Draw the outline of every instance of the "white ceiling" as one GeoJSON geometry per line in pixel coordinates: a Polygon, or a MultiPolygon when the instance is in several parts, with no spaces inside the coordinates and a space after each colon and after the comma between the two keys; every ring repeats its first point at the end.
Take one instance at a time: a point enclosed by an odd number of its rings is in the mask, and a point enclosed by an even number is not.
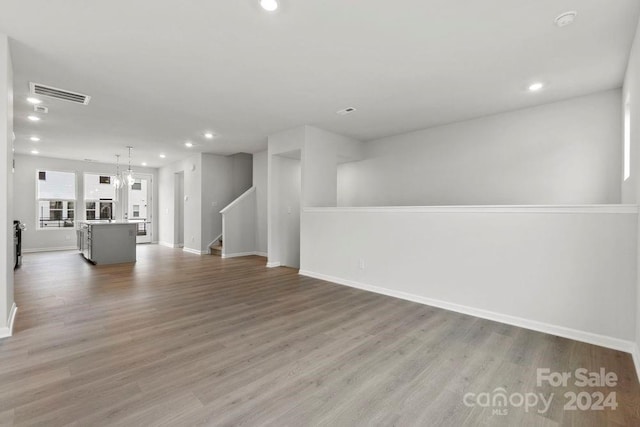
{"type": "Polygon", "coordinates": [[[189,150],[226,154],[264,150],[268,134],[307,123],[363,140],[367,140],[459,120],[540,104],[601,90],[620,87],[640,10],[639,0],[401,0],[324,0],[320,1],[282,0],[278,13],[265,13],[255,0],[187,0],[178,2],[153,0],[91,2],[76,0],[0,0],[0,30],[12,38],[16,100],[16,152],[28,153],[36,146],[41,155],[112,162],[116,153],[126,155],[126,145],[134,145],[134,162],[159,166],[187,156],[186,139],[197,145],[189,150]],[[37,125],[26,120],[31,108],[26,102],[29,80],[93,96],[89,106],[46,100],[50,113],[37,125]],[[579,13],[576,24],[560,29],[552,23],[557,14],[574,9],[579,13]],[[539,94],[526,93],[528,83],[541,79],[549,86],[539,94]],[[348,116],[337,116],[336,111],[353,105],[358,111],[348,116]],[[209,129],[221,136],[208,142],[201,134],[209,129]],[[43,138],[38,144],[28,141],[31,134],[43,138]]]}

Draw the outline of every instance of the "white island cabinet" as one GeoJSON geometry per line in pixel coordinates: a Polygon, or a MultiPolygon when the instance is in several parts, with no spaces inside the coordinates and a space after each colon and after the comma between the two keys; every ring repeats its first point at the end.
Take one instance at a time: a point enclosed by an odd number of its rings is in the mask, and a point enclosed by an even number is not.
{"type": "Polygon", "coordinates": [[[99,265],[106,264],[129,263],[136,261],[136,242],[137,224],[124,221],[86,221],[80,223],[77,231],[78,235],[78,248],[81,254],[89,261],[99,265]]]}

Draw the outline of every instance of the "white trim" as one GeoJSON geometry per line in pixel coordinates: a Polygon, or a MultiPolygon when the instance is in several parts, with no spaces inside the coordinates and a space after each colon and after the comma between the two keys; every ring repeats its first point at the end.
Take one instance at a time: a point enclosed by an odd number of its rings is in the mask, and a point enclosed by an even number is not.
{"type": "Polygon", "coordinates": [[[349,280],[304,270],[300,270],[298,274],[343,285],[380,294],[398,298],[422,304],[494,321],[536,331],[597,345],[633,354],[635,343],[617,338],[592,333],[532,320],[448,302],[437,300],[403,292],[357,282],[349,280]]]}
{"type": "Polygon", "coordinates": [[[22,249],[22,253],[31,253],[46,252],[61,251],[76,250],[79,248],[76,246],[70,246],[66,247],[60,247],[44,248],[40,248],[22,249]]]}
{"type": "MultiPolygon", "coordinates": [[[[231,258],[249,256],[254,256],[267,257],[267,254],[263,252],[252,251],[250,252],[239,253],[229,254],[222,254],[221,258],[231,258]]],[[[279,262],[278,265],[279,267],[279,262]]]]}
{"type": "Polygon", "coordinates": [[[158,244],[158,245],[171,248],[179,248],[180,246],[179,244],[175,244],[162,241],[160,241],[156,243],[158,244]]]}
{"type": "Polygon", "coordinates": [[[640,381],[640,349],[637,344],[633,344],[633,349],[631,353],[636,371],[636,375],[640,381]]]}
{"type": "Polygon", "coordinates": [[[256,251],[255,254],[257,256],[268,258],[268,254],[269,253],[265,252],[256,251]]]}
{"type": "Polygon", "coordinates": [[[8,326],[3,328],[0,328],[0,338],[5,338],[9,337],[13,335],[13,331],[14,323],[16,315],[18,309],[15,303],[16,302],[14,302],[11,308],[8,319],[8,326]]]}
{"type": "Polygon", "coordinates": [[[193,254],[200,255],[206,254],[207,253],[198,250],[185,247],[184,247],[181,249],[185,252],[193,254]]]}
{"type": "Polygon", "coordinates": [[[238,197],[228,205],[219,212],[221,214],[226,214],[228,210],[232,209],[235,206],[242,200],[250,194],[256,191],[256,187],[252,187],[246,191],[241,195],[238,197]]]}
{"type": "Polygon", "coordinates": [[[213,244],[218,243],[223,236],[223,234],[220,234],[218,237],[211,242],[210,242],[208,246],[210,249],[213,244]]]}
{"type": "Polygon", "coordinates": [[[256,252],[252,251],[250,252],[239,253],[229,254],[222,254],[221,258],[232,258],[239,257],[252,256],[256,255],[256,252]]]}
{"type": "Polygon", "coordinates": [[[468,206],[464,205],[458,206],[396,206],[374,207],[304,207],[303,213],[511,213],[534,214],[573,214],[577,213],[594,214],[637,214],[639,211],[638,205],[625,204],[611,205],[502,205],[468,206]]]}
{"type": "Polygon", "coordinates": [[[274,268],[282,266],[280,262],[267,262],[266,267],[269,268],[274,268]]]}

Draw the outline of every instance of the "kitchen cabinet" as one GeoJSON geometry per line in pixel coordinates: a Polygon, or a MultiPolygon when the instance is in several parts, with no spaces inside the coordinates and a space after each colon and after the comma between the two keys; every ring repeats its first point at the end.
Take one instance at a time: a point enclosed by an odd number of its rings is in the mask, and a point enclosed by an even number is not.
{"type": "Polygon", "coordinates": [[[136,244],[137,224],[124,221],[84,221],[79,224],[77,231],[77,243],[79,252],[89,261],[94,264],[107,264],[128,263],[136,261],[136,244]]]}

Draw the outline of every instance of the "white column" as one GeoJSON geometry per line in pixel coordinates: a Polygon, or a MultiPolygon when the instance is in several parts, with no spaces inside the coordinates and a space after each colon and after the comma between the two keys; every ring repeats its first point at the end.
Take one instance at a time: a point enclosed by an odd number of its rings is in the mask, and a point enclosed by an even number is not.
{"type": "Polygon", "coordinates": [[[13,284],[14,250],[13,231],[13,85],[12,66],[7,35],[0,34],[0,337],[11,335],[10,324],[15,310],[13,284]]]}

